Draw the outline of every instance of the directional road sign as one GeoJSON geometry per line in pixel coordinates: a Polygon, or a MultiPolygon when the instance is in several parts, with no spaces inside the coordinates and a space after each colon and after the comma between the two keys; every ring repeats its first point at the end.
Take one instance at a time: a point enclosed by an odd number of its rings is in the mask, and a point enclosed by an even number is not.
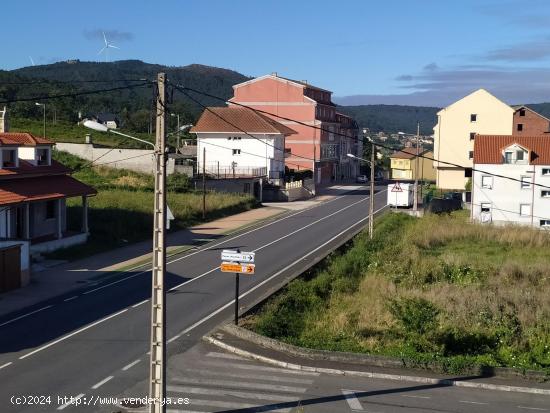
{"type": "Polygon", "coordinates": [[[221,260],[229,262],[248,263],[254,263],[255,253],[253,252],[240,252],[233,250],[223,250],[221,253],[221,260]]]}
{"type": "Polygon", "coordinates": [[[248,275],[254,274],[255,270],[255,265],[253,264],[241,264],[230,262],[222,262],[220,266],[220,270],[223,272],[250,274],[248,275]]]}

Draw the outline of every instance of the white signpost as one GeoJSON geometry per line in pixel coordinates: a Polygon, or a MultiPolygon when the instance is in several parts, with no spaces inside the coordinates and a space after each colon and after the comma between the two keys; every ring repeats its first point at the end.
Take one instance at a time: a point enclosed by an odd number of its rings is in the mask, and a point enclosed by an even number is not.
{"type": "Polygon", "coordinates": [[[255,252],[242,252],[238,250],[222,250],[221,257],[222,262],[219,269],[223,272],[235,272],[235,307],[234,322],[236,326],[238,323],[239,297],[239,274],[242,273],[252,275],[255,271],[254,261],[255,257],[255,252]]]}
{"type": "Polygon", "coordinates": [[[233,250],[223,250],[221,253],[221,260],[226,262],[249,263],[254,263],[255,253],[253,252],[240,252],[233,250]]]}

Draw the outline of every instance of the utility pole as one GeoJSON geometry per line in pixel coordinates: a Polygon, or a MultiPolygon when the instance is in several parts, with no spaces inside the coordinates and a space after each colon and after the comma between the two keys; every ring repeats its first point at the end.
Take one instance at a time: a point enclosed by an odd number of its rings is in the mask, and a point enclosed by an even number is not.
{"type": "Polygon", "coordinates": [[[203,158],[202,167],[203,165],[202,171],[202,186],[203,191],[202,208],[202,215],[203,221],[206,217],[206,184],[205,163],[206,149],[207,148],[203,147],[203,158]]]}
{"type": "Polygon", "coordinates": [[[156,132],[155,165],[154,216],[153,245],[152,279],[151,316],[150,372],[150,383],[149,396],[152,401],[150,405],[150,413],[165,413],[166,381],[166,309],[165,304],[166,292],[164,284],[165,280],[166,250],[165,240],[166,228],[166,171],[165,134],[165,110],[166,96],[165,87],[166,77],[165,73],[159,73],[157,79],[158,95],[156,99],[156,132]]]}
{"type": "Polygon", "coordinates": [[[414,170],[415,177],[413,197],[413,209],[415,216],[417,215],[418,211],[418,180],[419,164],[418,166],[419,158],[419,131],[420,125],[418,121],[417,125],[416,143],[416,147],[415,172],[414,170]]]}
{"type": "Polygon", "coordinates": [[[374,218],[374,199],[375,193],[374,195],[375,165],[375,156],[376,148],[373,140],[371,140],[371,160],[370,164],[371,168],[370,175],[370,186],[369,209],[369,238],[371,239],[373,238],[374,218]]]}

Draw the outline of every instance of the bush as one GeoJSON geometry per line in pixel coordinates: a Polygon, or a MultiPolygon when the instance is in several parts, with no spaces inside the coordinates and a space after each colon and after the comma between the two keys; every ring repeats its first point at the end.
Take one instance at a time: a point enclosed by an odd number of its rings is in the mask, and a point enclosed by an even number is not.
{"type": "Polygon", "coordinates": [[[407,333],[421,335],[429,331],[433,331],[437,326],[437,318],[440,312],[438,308],[430,302],[422,298],[400,298],[389,300],[388,308],[393,317],[398,321],[407,333]]]}

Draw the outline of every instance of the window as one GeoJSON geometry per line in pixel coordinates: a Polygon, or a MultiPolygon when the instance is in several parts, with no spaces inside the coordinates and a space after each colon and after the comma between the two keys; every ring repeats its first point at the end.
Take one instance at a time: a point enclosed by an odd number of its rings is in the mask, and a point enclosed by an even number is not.
{"type": "Polygon", "coordinates": [[[520,216],[530,216],[531,212],[531,205],[529,204],[520,204],[520,216]]]}
{"type": "Polygon", "coordinates": [[[517,125],[517,131],[522,131],[523,129],[523,124],[519,123],[517,125]]]}
{"type": "Polygon", "coordinates": [[[521,109],[519,112],[519,116],[524,117],[526,112],[525,109],[521,109]]]}
{"type": "Polygon", "coordinates": [[[232,154],[235,155],[239,155],[241,154],[241,150],[239,149],[232,149],[232,154]]]}
{"type": "Polygon", "coordinates": [[[469,151],[469,158],[470,160],[474,158],[473,157],[474,152],[473,151],[469,151]]]}
{"type": "Polygon", "coordinates": [[[488,175],[484,176],[482,176],[482,180],[481,184],[482,188],[488,189],[492,189],[493,187],[493,177],[488,175]]]}
{"type": "Polygon", "coordinates": [[[17,167],[17,150],[15,149],[3,149],[2,152],[2,167],[4,168],[8,168],[17,167]]]}
{"type": "Polygon", "coordinates": [[[472,176],[472,168],[466,168],[464,174],[465,178],[471,178],[472,176]]]}
{"type": "Polygon", "coordinates": [[[477,114],[471,114],[470,117],[470,121],[472,122],[476,122],[477,120],[477,114]]]}
{"type": "Polygon", "coordinates": [[[56,210],[55,205],[56,201],[47,201],[46,204],[46,214],[45,218],[47,219],[51,219],[55,218],[55,214],[56,210]]]}
{"type": "Polygon", "coordinates": [[[513,159],[512,154],[513,153],[508,151],[504,153],[504,163],[509,164],[511,164],[513,159]]]}
{"type": "Polygon", "coordinates": [[[37,148],[36,151],[36,155],[37,165],[41,166],[45,166],[50,165],[50,162],[49,149],[45,148],[39,149],[41,148],[37,148]]]}
{"type": "Polygon", "coordinates": [[[550,198],[550,190],[541,190],[541,197],[546,198],[550,198]]]}
{"type": "Polygon", "coordinates": [[[491,204],[489,203],[482,203],[481,206],[481,212],[484,213],[490,213],[491,211],[491,204]]]}
{"type": "Polygon", "coordinates": [[[476,133],[474,132],[470,132],[470,140],[474,140],[475,138],[476,133]]]}
{"type": "Polygon", "coordinates": [[[527,189],[531,188],[531,182],[532,180],[530,176],[521,176],[521,189],[527,189]]]}
{"type": "Polygon", "coordinates": [[[550,228],[550,219],[542,219],[544,220],[540,220],[540,227],[546,228],[550,228]]]}
{"type": "Polygon", "coordinates": [[[550,176],[550,168],[542,168],[541,173],[542,176],[550,176]]]}
{"type": "Polygon", "coordinates": [[[519,149],[516,153],[516,161],[523,161],[524,159],[524,151],[520,150],[519,149]]]}

